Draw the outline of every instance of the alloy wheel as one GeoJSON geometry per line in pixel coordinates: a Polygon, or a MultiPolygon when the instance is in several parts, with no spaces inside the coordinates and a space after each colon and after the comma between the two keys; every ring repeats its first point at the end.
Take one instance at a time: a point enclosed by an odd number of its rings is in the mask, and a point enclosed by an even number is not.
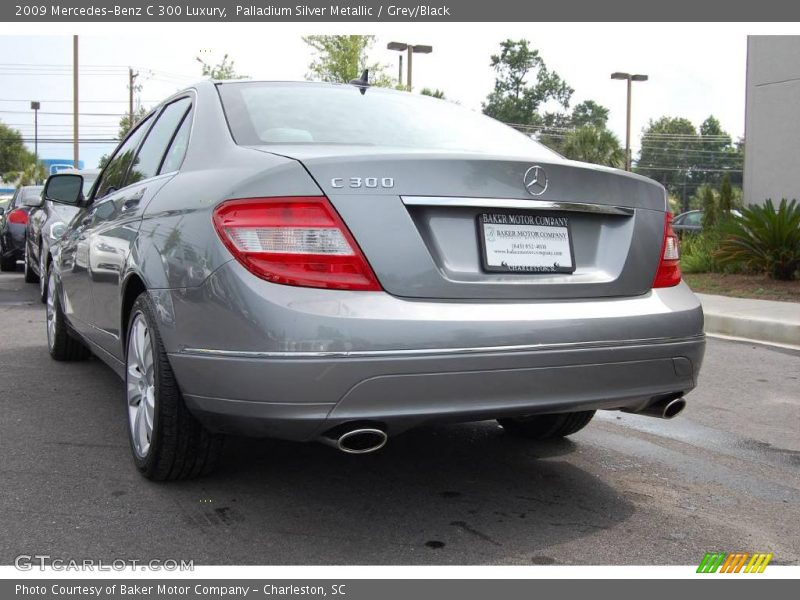
{"type": "Polygon", "coordinates": [[[152,441],[155,409],[155,383],[154,360],[151,337],[147,323],[142,313],[136,313],[130,329],[126,365],[126,389],[128,405],[128,417],[132,441],[135,451],[140,458],[147,457],[152,441]]]}
{"type": "Polygon", "coordinates": [[[52,350],[55,342],[56,326],[55,293],[55,272],[50,272],[47,288],[46,307],[47,334],[49,350],[52,350]]]}

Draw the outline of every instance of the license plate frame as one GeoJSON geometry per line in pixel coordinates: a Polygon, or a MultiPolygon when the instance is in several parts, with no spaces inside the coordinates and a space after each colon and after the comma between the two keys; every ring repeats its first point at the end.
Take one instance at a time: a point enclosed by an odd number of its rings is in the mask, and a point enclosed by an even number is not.
{"type": "MultiPolygon", "coordinates": [[[[482,268],[485,272],[524,275],[572,274],[576,269],[571,222],[569,215],[554,213],[535,213],[507,211],[481,212],[476,216],[478,241],[480,246],[482,268]],[[529,256],[539,255],[538,260],[529,261],[528,264],[497,264],[498,249],[497,240],[498,227],[503,227],[505,232],[539,232],[535,240],[526,241],[542,247],[526,249],[529,256]],[[558,256],[562,256],[568,247],[569,264],[561,264],[566,261],[554,260],[552,265],[544,263],[541,252],[556,252],[558,256]],[[566,241],[557,237],[539,237],[542,233],[559,234],[566,232],[566,241]],[[494,233],[490,233],[490,228],[494,228],[494,233]]],[[[520,235],[518,239],[522,240],[524,236],[520,235]]]]}

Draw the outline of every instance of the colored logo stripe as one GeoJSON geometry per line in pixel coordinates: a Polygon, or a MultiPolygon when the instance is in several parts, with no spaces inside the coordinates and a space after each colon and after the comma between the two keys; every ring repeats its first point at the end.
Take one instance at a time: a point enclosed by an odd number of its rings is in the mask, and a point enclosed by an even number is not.
{"type": "Polygon", "coordinates": [[[746,573],[763,573],[767,566],[773,556],[772,552],[768,554],[758,553],[753,555],[750,561],[744,571],[746,573]]]}
{"type": "Polygon", "coordinates": [[[747,573],[763,573],[773,556],[773,553],[756,553],[752,554],[743,552],[733,553],[714,552],[712,553],[706,553],[696,571],[698,573],[738,573],[742,572],[747,573]]]}
{"type": "Polygon", "coordinates": [[[727,556],[725,553],[706,553],[696,572],[701,573],[715,573],[727,556]]]}

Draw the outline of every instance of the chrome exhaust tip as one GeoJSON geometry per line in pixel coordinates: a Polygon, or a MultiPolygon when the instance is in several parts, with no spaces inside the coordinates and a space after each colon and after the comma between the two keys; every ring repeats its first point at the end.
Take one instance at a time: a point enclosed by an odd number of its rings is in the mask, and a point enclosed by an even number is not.
{"type": "Polygon", "coordinates": [[[321,442],[336,448],[341,451],[348,454],[365,454],[374,452],[381,449],[385,445],[388,440],[388,435],[383,430],[375,428],[357,428],[345,432],[337,437],[333,437],[323,436],[320,440],[321,442]]]}
{"type": "Polygon", "coordinates": [[[624,411],[636,414],[669,420],[679,415],[686,407],[686,400],[681,396],[670,396],[656,400],[641,410],[624,411]]]}

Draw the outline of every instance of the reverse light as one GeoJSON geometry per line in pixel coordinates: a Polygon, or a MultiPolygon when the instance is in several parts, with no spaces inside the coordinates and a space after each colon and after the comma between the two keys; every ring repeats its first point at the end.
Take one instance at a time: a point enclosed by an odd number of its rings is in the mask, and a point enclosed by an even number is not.
{"type": "Polygon", "coordinates": [[[9,223],[26,225],[28,222],[28,213],[24,210],[20,208],[14,210],[9,213],[7,219],[9,223]]]}
{"type": "Polygon", "coordinates": [[[213,215],[214,226],[222,241],[237,260],[254,275],[269,281],[286,285],[346,290],[377,291],[382,290],[372,270],[349,231],[325,196],[312,197],[281,197],[238,199],[225,201],[215,208],[213,215]]]}
{"type": "Polygon", "coordinates": [[[679,240],[672,228],[672,215],[668,211],[665,216],[664,232],[659,265],[653,284],[653,288],[673,287],[681,282],[680,260],[680,251],[679,240]]]}

